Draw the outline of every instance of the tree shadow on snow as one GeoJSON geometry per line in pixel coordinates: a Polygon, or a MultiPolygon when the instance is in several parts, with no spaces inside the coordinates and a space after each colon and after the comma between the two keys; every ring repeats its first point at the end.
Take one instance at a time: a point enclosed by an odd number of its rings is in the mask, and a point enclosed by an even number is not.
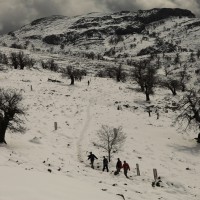
{"type": "Polygon", "coordinates": [[[196,143],[195,140],[193,146],[189,146],[177,145],[178,144],[174,145],[170,145],[170,147],[172,147],[178,151],[183,152],[189,153],[194,155],[198,154],[199,156],[200,150],[200,143],[196,143]]]}

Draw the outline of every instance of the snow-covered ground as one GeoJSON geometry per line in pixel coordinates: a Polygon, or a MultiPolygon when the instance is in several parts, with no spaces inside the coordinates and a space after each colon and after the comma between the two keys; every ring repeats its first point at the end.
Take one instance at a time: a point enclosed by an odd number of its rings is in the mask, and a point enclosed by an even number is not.
{"type": "Polygon", "coordinates": [[[25,134],[13,134],[8,131],[6,135],[7,145],[0,145],[0,175],[1,179],[0,200],[46,199],[50,200],[75,199],[98,199],[123,199],[117,194],[124,195],[125,199],[150,200],[160,199],[165,200],[195,200],[200,199],[200,189],[199,170],[200,160],[199,155],[200,147],[193,139],[195,135],[187,133],[181,134],[177,126],[172,123],[176,115],[172,110],[164,108],[171,103],[166,98],[177,101],[179,97],[173,98],[168,90],[157,89],[155,95],[151,97],[151,104],[145,102],[144,94],[136,92],[136,86],[130,83],[117,83],[111,79],[92,77],[86,77],[80,82],[76,82],[74,86],[69,85],[70,81],[62,78],[60,74],[42,70],[9,70],[0,72],[1,87],[8,88],[15,88],[21,91],[24,97],[23,103],[27,108],[25,123],[26,130],[25,134]],[[109,164],[110,172],[102,172],[102,157],[107,156],[106,152],[96,148],[92,142],[97,139],[96,134],[103,124],[115,127],[122,126],[127,136],[126,142],[120,152],[113,154],[112,160],[109,164]],[[122,172],[118,177],[114,175],[116,161],[118,157],[128,162],[131,169],[128,173],[131,179],[126,179],[122,172]],[[144,108],[150,105],[159,107],[160,117],[157,121],[154,111],[150,118],[144,108]],[[152,187],[154,167],[162,179],[161,187],[152,187]],[[95,170],[91,169],[87,157],[91,150],[98,158],[95,162],[95,170]],[[141,176],[136,176],[136,163],[140,165],[141,176]],[[49,82],[48,78],[62,81],[61,83],[49,82]],[[58,123],[58,129],[54,131],[54,122],[58,123]],[[122,107],[121,111],[117,109],[118,105],[122,107]],[[88,87],[88,80],[91,81],[88,87]]]}

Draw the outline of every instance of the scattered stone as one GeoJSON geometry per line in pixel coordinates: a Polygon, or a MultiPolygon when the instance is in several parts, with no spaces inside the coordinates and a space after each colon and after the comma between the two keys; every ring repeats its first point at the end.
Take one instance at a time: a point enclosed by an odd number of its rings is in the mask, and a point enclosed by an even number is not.
{"type": "Polygon", "coordinates": [[[123,105],[124,107],[129,108],[131,106],[128,104],[123,105]]]}

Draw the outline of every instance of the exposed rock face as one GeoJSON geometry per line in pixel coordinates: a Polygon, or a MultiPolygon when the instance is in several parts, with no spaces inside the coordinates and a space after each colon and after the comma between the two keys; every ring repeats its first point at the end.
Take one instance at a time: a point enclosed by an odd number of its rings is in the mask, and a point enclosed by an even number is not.
{"type": "Polygon", "coordinates": [[[97,53],[102,53],[102,49],[104,49],[104,53],[113,49],[117,51],[115,47],[119,42],[123,43],[124,49],[119,48],[120,52],[136,49],[133,54],[136,55],[144,55],[152,51],[159,53],[162,52],[172,52],[176,50],[176,43],[174,41],[174,31],[179,37],[180,33],[185,34],[182,38],[187,38],[187,33],[182,31],[184,30],[191,29],[200,26],[200,22],[191,11],[177,8],[173,9],[169,8],[155,8],[150,10],[140,10],[136,12],[124,11],[113,13],[90,13],[86,15],[71,17],[59,16],[59,15],[47,17],[35,20],[29,24],[14,32],[11,32],[4,36],[0,37],[0,42],[5,45],[5,40],[8,46],[10,46],[14,43],[19,43],[27,48],[31,48],[31,45],[39,49],[56,48],[62,51],[74,50],[79,51],[81,46],[87,50],[94,50],[99,52],[97,53]],[[146,42],[144,47],[136,48],[142,37],[146,42]],[[175,19],[177,26],[169,27],[169,24],[175,19]],[[169,38],[167,39],[160,35],[165,31],[169,38]],[[182,19],[191,22],[181,25],[182,19]],[[160,43],[155,41],[159,39],[162,44],[160,48],[160,43]],[[180,30],[176,30],[179,25],[181,24],[180,30]],[[129,41],[123,41],[128,37],[129,41]],[[162,25],[165,29],[161,30],[162,25]],[[106,49],[109,45],[110,49],[106,49]],[[150,40],[152,44],[148,43],[150,40]]]}

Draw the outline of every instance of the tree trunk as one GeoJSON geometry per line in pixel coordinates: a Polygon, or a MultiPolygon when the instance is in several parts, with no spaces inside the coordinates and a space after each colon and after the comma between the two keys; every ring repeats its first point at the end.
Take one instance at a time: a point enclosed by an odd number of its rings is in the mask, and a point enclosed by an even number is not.
{"type": "Polygon", "coordinates": [[[7,144],[5,140],[5,135],[7,127],[6,123],[1,119],[0,126],[0,143],[4,143],[7,144]]]}
{"type": "Polygon", "coordinates": [[[150,101],[149,93],[147,92],[145,92],[146,97],[146,101],[150,101]]]}
{"type": "Polygon", "coordinates": [[[174,88],[169,88],[174,96],[176,95],[176,89],[174,88]]]}
{"type": "Polygon", "coordinates": [[[117,78],[117,82],[120,82],[120,76],[118,74],[117,78]]]}
{"type": "Polygon", "coordinates": [[[111,150],[108,150],[108,159],[110,163],[111,160],[111,150]]]}
{"type": "Polygon", "coordinates": [[[145,89],[143,85],[141,83],[140,88],[141,86],[141,92],[144,92],[145,89]]]}
{"type": "Polygon", "coordinates": [[[186,88],[185,84],[182,84],[182,92],[185,92],[186,88]]]}
{"type": "Polygon", "coordinates": [[[178,93],[176,93],[176,90],[175,87],[172,91],[172,92],[174,96],[178,93]]]}
{"type": "Polygon", "coordinates": [[[74,85],[74,76],[72,74],[70,77],[71,81],[71,85],[74,85]]]}

